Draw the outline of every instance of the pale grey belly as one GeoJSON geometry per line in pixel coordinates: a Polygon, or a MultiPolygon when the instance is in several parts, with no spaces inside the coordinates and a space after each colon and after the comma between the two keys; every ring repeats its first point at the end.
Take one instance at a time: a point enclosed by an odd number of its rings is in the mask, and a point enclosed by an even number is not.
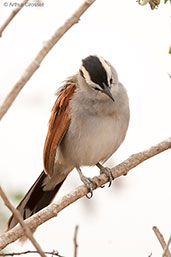
{"type": "Polygon", "coordinates": [[[71,123],[69,128],[61,144],[60,149],[62,154],[64,158],[67,162],[72,164],[75,166],[91,166],[96,164],[97,162],[102,161],[107,159],[115,152],[122,142],[125,136],[125,133],[122,133],[123,128],[120,127],[120,121],[111,117],[106,117],[101,119],[97,117],[97,118],[94,117],[93,119],[84,121],[77,122],[77,125],[71,123]]]}

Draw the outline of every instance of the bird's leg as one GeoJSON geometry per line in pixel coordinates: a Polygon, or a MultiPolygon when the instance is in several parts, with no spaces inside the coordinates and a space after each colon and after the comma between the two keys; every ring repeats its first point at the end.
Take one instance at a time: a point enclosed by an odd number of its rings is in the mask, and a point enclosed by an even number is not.
{"type": "Polygon", "coordinates": [[[110,187],[112,183],[112,179],[113,181],[114,179],[111,169],[107,167],[103,167],[100,163],[97,163],[96,165],[100,170],[100,174],[104,174],[108,177],[109,183],[109,187],[110,187]]]}
{"type": "Polygon", "coordinates": [[[78,167],[76,168],[79,174],[81,180],[88,189],[90,194],[90,197],[87,193],[86,197],[89,199],[92,198],[93,194],[93,186],[94,184],[97,188],[97,185],[95,181],[92,180],[94,179],[89,178],[84,176],[80,168],[81,167],[78,167]]]}

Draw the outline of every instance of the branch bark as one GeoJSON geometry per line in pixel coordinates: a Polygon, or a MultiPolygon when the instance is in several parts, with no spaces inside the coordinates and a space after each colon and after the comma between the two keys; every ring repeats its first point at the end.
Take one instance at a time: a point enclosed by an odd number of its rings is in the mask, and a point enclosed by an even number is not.
{"type": "Polygon", "coordinates": [[[22,76],[21,77],[11,90],[4,100],[0,107],[0,120],[1,120],[12,104],[19,93],[27,82],[38,68],[39,68],[41,63],[46,56],[53,47],[60,39],[74,24],[78,23],[81,16],[95,1],[96,0],[86,0],[75,12],[61,27],[57,30],[51,38],[47,41],[46,42],[42,48],[33,60],[26,69],[22,76]]]}
{"type": "MultiPolygon", "coordinates": [[[[155,225],[153,228],[153,230],[161,245],[164,251],[162,257],[166,256],[167,257],[171,257],[171,256],[170,252],[168,248],[170,243],[169,242],[168,240],[168,244],[166,244],[166,243],[163,236],[159,230],[155,225]]],[[[171,236],[170,238],[169,240],[171,240],[171,236]]]]}
{"type": "Polygon", "coordinates": [[[167,256],[167,252],[168,254],[169,252],[170,256],[171,257],[171,255],[169,250],[169,246],[171,242],[171,236],[170,236],[168,241],[164,249],[162,256],[163,257],[167,256]]]}
{"type": "MultiPolygon", "coordinates": [[[[35,230],[38,226],[50,219],[57,216],[58,213],[68,206],[84,196],[88,193],[87,186],[81,185],[54,203],[53,203],[36,214],[27,219],[25,222],[30,228],[31,230],[35,230]]],[[[112,169],[112,173],[115,179],[123,175],[125,175],[132,169],[144,161],[162,152],[171,148],[171,137],[142,152],[137,153],[130,156],[129,158],[112,169]]],[[[25,234],[20,225],[17,226],[5,233],[0,236],[0,250],[4,248],[9,244],[15,241],[25,234]]],[[[93,178],[97,185],[97,188],[109,182],[108,181],[107,177],[103,174],[93,178]]],[[[96,188],[94,186],[93,190],[96,188]]]]}
{"type": "Polygon", "coordinates": [[[0,28],[0,37],[2,37],[2,33],[12,20],[16,15],[23,7],[27,2],[29,0],[25,0],[18,6],[20,7],[15,8],[10,15],[3,24],[0,28]]]}
{"type": "Polygon", "coordinates": [[[24,235],[31,241],[33,245],[36,248],[37,252],[41,255],[39,256],[46,257],[46,255],[45,254],[38,243],[33,236],[32,231],[30,229],[25,223],[21,215],[17,209],[15,209],[6,196],[1,187],[0,188],[0,195],[4,202],[7,207],[8,208],[9,208],[14,215],[18,220],[22,227],[24,231],[24,235]]]}
{"type": "MultiPolygon", "coordinates": [[[[28,254],[38,254],[38,251],[33,251],[30,250],[22,252],[6,253],[0,253],[0,255],[1,257],[4,256],[4,257],[9,256],[16,256],[28,254]]],[[[62,257],[64,256],[58,255],[60,254],[56,251],[54,250],[51,252],[47,251],[43,252],[46,254],[51,255],[51,257],[55,256],[62,257]]]]}

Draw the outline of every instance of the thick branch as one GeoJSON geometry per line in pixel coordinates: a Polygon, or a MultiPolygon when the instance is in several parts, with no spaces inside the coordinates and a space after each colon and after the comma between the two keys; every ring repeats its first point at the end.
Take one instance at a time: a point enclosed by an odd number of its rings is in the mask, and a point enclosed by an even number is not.
{"type": "Polygon", "coordinates": [[[30,238],[30,240],[40,255],[40,256],[45,257],[46,257],[45,253],[42,250],[40,246],[34,238],[31,230],[30,229],[25,223],[21,215],[17,209],[15,209],[6,196],[1,187],[0,188],[0,195],[2,198],[4,202],[7,207],[8,208],[9,208],[21,225],[24,231],[24,233],[29,240],[30,238]]]}
{"type": "Polygon", "coordinates": [[[86,0],[79,8],[54,34],[44,45],[37,55],[27,68],[21,77],[18,81],[13,87],[12,89],[6,97],[0,107],[0,120],[1,120],[14,101],[17,96],[27,82],[38,68],[45,57],[53,47],[66,32],[75,24],[79,22],[79,19],[84,12],[96,1],[94,0],[86,0]]]}
{"type": "Polygon", "coordinates": [[[0,38],[2,35],[2,33],[12,20],[16,15],[23,7],[27,2],[29,0],[24,0],[20,5],[19,3],[19,7],[15,8],[10,15],[6,20],[2,26],[0,28],[0,38]]]}
{"type": "MultiPolygon", "coordinates": [[[[58,213],[71,204],[84,196],[89,192],[85,185],[81,185],[57,201],[57,202],[53,203],[36,214],[27,219],[25,222],[30,228],[31,230],[35,230],[38,226],[50,219],[58,215],[58,213]]],[[[171,148],[171,137],[160,143],[142,152],[133,155],[123,162],[118,165],[112,169],[112,173],[115,178],[119,177],[128,173],[132,169],[144,161],[170,148],[171,148]]],[[[0,249],[2,249],[12,242],[13,242],[20,238],[24,233],[23,229],[18,225],[6,233],[5,233],[0,236],[0,249]]],[[[108,182],[108,180],[104,174],[93,178],[97,185],[98,188],[108,182]]]]}

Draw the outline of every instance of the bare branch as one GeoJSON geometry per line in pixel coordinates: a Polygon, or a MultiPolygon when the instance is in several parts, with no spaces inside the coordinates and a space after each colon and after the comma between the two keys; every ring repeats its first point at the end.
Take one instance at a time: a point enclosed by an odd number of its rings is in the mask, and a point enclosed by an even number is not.
{"type": "MultiPolygon", "coordinates": [[[[54,203],[51,204],[26,220],[25,223],[29,226],[31,230],[35,230],[38,226],[50,219],[57,216],[58,213],[68,206],[84,196],[88,193],[88,189],[85,185],[81,185],[54,203]]],[[[160,143],[142,152],[133,155],[123,162],[118,165],[112,169],[112,173],[115,179],[128,173],[132,169],[144,161],[162,152],[171,148],[171,138],[168,138],[160,143]]],[[[5,248],[10,243],[15,241],[25,234],[21,227],[17,225],[16,227],[5,233],[0,236],[0,249],[5,248]]],[[[103,174],[100,175],[93,178],[97,185],[97,188],[103,185],[108,182],[108,178],[103,174]]],[[[93,191],[95,188],[93,186],[93,191]]]]}
{"type": "Polygon", "coordinates": [[[75,227],[74,238],[74,257],[77,257],[77,253],[78,247],[77,238],[78,230],[79,226],[78,225],[75,227]]]}
{"type": "Polygon", "coordinates": [[[159,230],[155,225],[153,228],[153,230],[161,245],[163,249],[165,248],[166,244],[166,243],[163,236],[159,230]]]}
{"type": "Polygon", "coordinates": [[[164,257],[165,254],[166,257],[171,257],[171,255],[169,251],[163,236],[159,230],[155,225],[153,228],[153,230],[161,245],[165,253],[164,254],[164,255],[161,255],[164,257]]]}
{"type": "MultiPolygon", "coordinates": [[[[39,254],[39,252],[38,251],[34,251],[28,250],[28,251],[12,253],[0,253],[0,256],[4,256],[2,257],[7,256],[17,256],[25,254],[31,254],[29,253],[33,254],[31,253],[35,254],[35,253],[39,254]]],[[[62,257],[58,252],[54,250],[55,251],[50,252],[46,251],[44,253],[49,255],[54,256],[62,257]]]]}
{"type": "Polygon", "coordinates": [[[168,256],[167,255],[168,251],[170,255],[170,257],[171,257],[170,251],[169,250],[169,246],[171,242],[171,235],[170,237],[167,244],[164,249],[164,253],[163,251],[162,257],[168,256]]]}
{"type": "Polygon", "coordinates": [[[59,40],[74,24],[78,23],[81,16],[95,1],[96,0],[88,0],[83,3],[73,15],[57,30],[51,38],[47,41],[46,42],[42,48],[33,60],[26,69],[22,76],[21,77],[11,90],[4,100],[0,107],[0,121],[2,118],[10,107],[19,93],[27,82],[38,68],[39,68],[41,63],[45,57],[53,47],[59,40]]]}
{"type": "Polygon", "coordinates": [[[12,20],[16,15],[23,7],[27,2],[29,0],[24,0],[20,5],[19,3],[19,7],[15,8],[7,19],[4,23],[0,28],[0,37],[2,37],[2,33],[12,20]]]}
{"type": "Polygon", "coordinates": [[[4,203],[11,211],[17,219],[21,225],[24,231],[24,233],[30,240],[37,250],[40,255],[40,256],[45,257],[46,257],[46,256],[37,242],[34,238],[30,229],[24,222],[24,221],[21,215],[18,210],[14,208],[3,191],[1,187],[0,188],[0,195],[4,202],[4,203]]]}

